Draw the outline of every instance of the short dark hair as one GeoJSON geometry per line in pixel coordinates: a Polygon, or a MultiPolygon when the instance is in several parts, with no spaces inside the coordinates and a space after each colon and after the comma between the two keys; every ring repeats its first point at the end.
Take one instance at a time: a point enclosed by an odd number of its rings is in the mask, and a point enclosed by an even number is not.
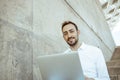
{"type": "Polygon", "coordinates": [[[75,27],[77,31],[78,29],[78,28],[76,24],[74,22],[70,21],[65,21],[62,25],[62,31],[64,27],[64,26],[69,24],[73,24],[75,27]]]}

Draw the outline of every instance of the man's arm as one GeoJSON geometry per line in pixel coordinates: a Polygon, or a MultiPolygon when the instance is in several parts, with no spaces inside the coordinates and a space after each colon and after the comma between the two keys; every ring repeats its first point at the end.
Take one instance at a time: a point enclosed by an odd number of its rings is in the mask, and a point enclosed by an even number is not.
{"type": "Polygon", "coordinates": [[[98,77],[94,79],[97,80],[110,80],[108,72],[106,65],[105,60],[104,58],[101,50],[99,50],[99,52],[97,53],[99,53],[97,57],[96,69],[98,74],[97,73],[98,77]]]}

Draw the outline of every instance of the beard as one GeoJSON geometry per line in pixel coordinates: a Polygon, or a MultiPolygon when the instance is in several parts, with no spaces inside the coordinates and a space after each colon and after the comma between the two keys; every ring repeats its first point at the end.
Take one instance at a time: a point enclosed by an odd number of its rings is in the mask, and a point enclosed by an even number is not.
{"type": "Polygon", "coordinates": [[[71,46],[75,46],[78,42],[78,36],[77,39],[74,37],[69,37],[67,41],[68,45],[71,46]],[[72,39],[76,40],[74,41],[70,40],[72,39]]]}

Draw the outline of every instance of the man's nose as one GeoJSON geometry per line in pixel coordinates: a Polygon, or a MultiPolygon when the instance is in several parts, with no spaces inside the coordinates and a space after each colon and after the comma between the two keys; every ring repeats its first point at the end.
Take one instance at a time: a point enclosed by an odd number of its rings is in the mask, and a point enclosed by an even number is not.
{"type": "Polygon", "coordinates": [[[68,37],[71,37],[71,35],[72,34],[68,33],[68,37]]]}

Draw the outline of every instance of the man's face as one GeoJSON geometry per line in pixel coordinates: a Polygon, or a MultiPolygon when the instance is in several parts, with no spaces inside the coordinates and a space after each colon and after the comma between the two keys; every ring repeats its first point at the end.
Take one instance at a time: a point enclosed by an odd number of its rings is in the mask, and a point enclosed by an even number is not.
{"type": "Polygon", "coordinates": [[[79,39],[79,37],[80,31],[78,30],[76,30],[75,26],[72,24],[68,24],[64,26],[62,31],[63,33],[64,40],[71,46],[72,46],[76,45],[79,39]]]}

